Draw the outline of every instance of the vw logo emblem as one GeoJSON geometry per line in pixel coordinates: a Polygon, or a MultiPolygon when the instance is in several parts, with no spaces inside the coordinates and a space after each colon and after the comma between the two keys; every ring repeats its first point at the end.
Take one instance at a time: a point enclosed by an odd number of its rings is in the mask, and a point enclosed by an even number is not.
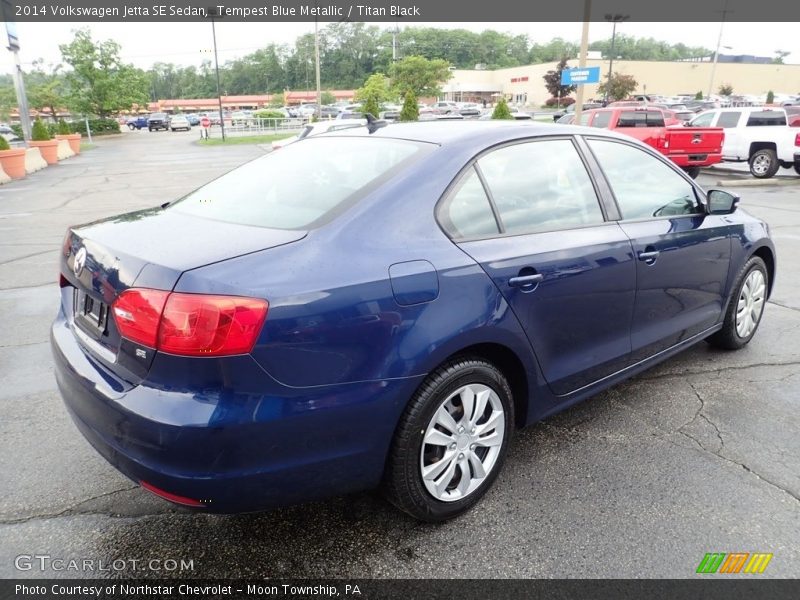
{"type": "Polygon", "coordinates": [[[80,275],[85,265],[87,257],[87,252],[85,247],[81,247],[75,255],[74,259],[73,268],[73,272],[76,277],[80,277],[80,275]]]}

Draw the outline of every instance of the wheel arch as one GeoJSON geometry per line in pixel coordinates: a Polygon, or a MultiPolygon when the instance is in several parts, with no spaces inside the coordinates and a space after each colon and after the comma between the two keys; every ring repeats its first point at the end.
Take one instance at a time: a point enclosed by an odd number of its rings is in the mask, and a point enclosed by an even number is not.
{"type": "Polygon", "coordinates": [[[767,298],[770,298],[774,283],[775,265],[775,256],[773,251],[767,246],[760,246],[752,252],[751,256],[757,256],[763,260],[767,268],[768,276],[768,289],[767,298]]]}
{"type": "Polygon", "coordinates": [[[750,149],[748,157],[752,159],[753,153],[754,154],[760,150],[765,150],[763,149],[772,150],[777,152],[777,144],[773,142],[760,142],[751,142],[750,149]]]}

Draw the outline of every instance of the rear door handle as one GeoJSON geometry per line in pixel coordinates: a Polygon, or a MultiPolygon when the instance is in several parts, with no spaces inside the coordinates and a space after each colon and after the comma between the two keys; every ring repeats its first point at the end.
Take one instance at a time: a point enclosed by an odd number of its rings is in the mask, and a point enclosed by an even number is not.
{"type": "Polygon", "coordinates": [[[541,282],[544,278],[543,274],[538,274],[525,275],[521,276],[513,277],[509,279],[509,286],[514,287],[523,287],[530,286],[541,282]]]}
{"type": "Polygon", "coordinates": [[[644,251],[638,253],[638,259],[642,261],[649,262],[653,262],[659,256],[660,252],[655,250],[651,251],[644,251]]]}

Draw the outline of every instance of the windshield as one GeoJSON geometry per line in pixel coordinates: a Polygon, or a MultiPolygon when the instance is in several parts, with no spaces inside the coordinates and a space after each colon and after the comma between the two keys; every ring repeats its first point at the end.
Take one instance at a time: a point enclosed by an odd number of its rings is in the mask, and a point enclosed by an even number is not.
{"type": "Polygon", "coordinates": [[[283,229],[307,229],[327,221],[434,146],[403,140],[367,137],[321,137],[311,137],[243,165],[191,193],[167,209],[233,223],[283,229]]]}

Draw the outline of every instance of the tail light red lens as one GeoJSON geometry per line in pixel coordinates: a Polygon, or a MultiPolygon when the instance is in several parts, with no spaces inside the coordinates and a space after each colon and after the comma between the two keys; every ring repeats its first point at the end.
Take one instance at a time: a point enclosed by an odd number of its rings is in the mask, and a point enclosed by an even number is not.
{"type": "Polygon", "coordinates": [[[796,134],[795,141],[795,146],[800,146],[800,134],[796,134]]]}
{"type": "Polygon", "coordinates": [[[158,341],[158,350],[175,354],[201,356],[210,355],[214,356],[246,353],[251,351],[259,334],[267,313],[268,305],[265,300],[240,297],[174,293],[169,296],[162,318],[158,341]]]}
{"type": "Polygon", "coordinates": [[[119,295],[112,306],[114,318],[120,333],[124,337],[138,343],[152,348],[156,347],[159,323],[169,292],[161,290],[130,288],[119,295]]]}
{"type": "Polygon", "coordinates": [[[113,306],[114,318],[121,335],[130,340],[167,353],[190,356],[219,356],[249,353],[255,344],[268,312],[267,300],[241,297],[179,293],[137,288],[131,288],[119,295],[113,306]]]}

